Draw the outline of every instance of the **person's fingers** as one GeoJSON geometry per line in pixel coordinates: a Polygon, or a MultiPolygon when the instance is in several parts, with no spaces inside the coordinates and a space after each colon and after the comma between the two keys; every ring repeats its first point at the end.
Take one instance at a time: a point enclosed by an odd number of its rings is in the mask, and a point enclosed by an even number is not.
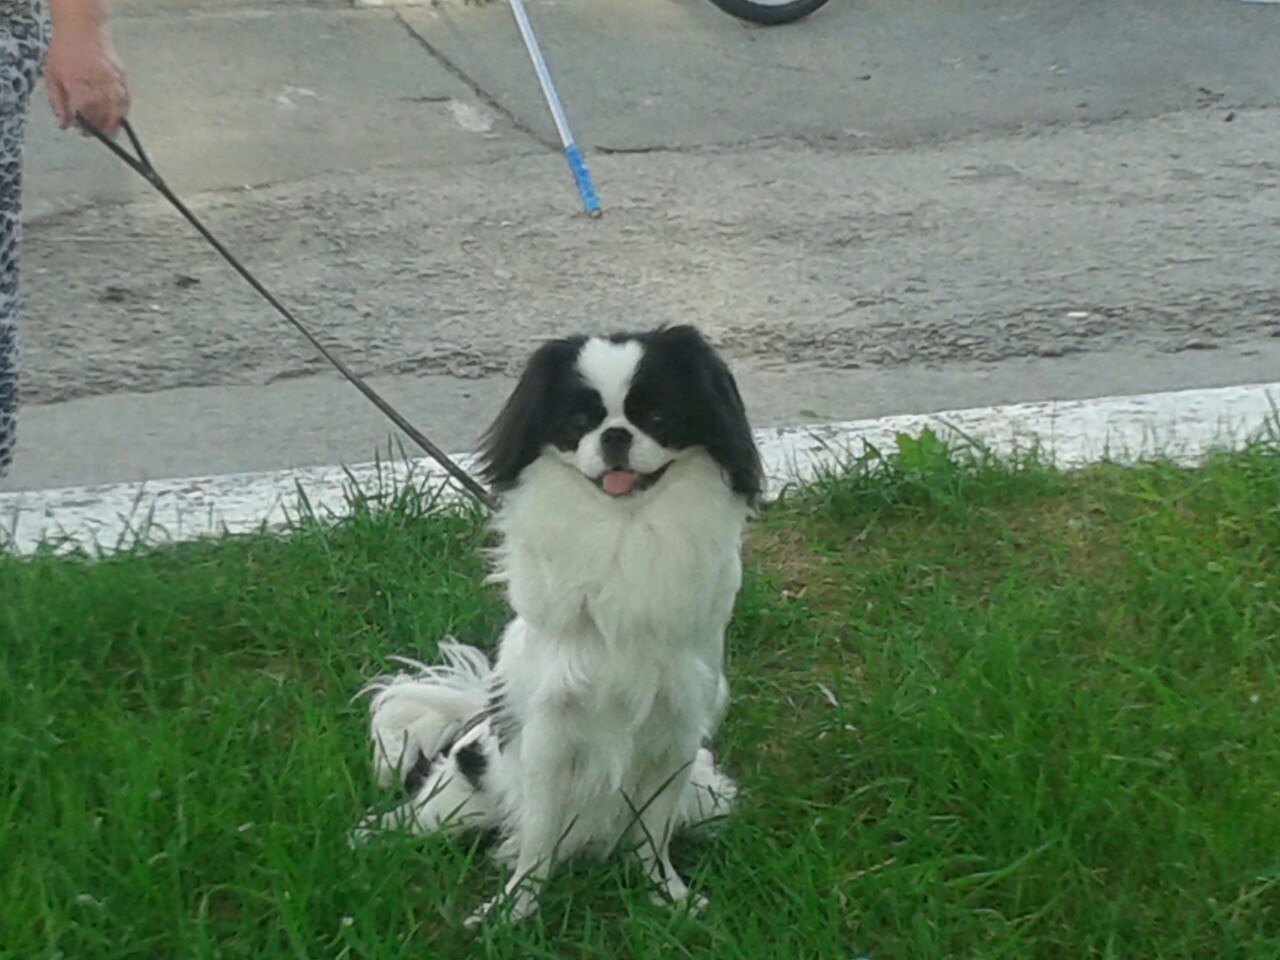
{"type": "Polygon", "coordinates": [[[127,115],[131,104],[131,100],[127,84],[122,73],[117,88],[117,96],[114,104],[115,110],[114,123],[117,128],[121,124],[127,115]]]}
{"type": "Polygon", "coordinates": [[[80,102],[76,112],[97,128],[107,134],[114,133],[119,124],[119,114],[110,100],[99,95],[92,98],[87,98],[80,102]]]}
{"type": "Polygon", "coordinates": [[[95,82],[83,82],[72,85],[68,95],[69,109],[73,118],[77,113],[105,133],[114,133],[119,127],[128,107],[128,94],[124,84],[116,77],[95,82]]]}
{"type": "Polygon", "coordinates": [[[51,108],[61,129],[66,129],[74,120],[67,91],[60,78],[56,75],[46,73],[46,91],[51,108]]]}
{"type": "Polygon", "coordinates": [[[104,126],[101,129],[112,134],[118,129],[128,110],[129,104],[129,97],[127,85],[121,64],[112,51],[104,56],[106,74],[100,81],[96,91],[104,126]]]}

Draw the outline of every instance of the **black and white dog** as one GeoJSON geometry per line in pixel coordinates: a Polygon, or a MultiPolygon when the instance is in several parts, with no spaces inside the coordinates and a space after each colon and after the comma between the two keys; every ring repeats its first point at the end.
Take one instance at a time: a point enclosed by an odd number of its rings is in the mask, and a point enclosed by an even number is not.
{"type": "Polygon", "coordinates": [[[743,526],[763,484],[761,466],[737,387],[729,370],[694,328],[682,325],[641,334],[555,340],[539,348],[482,444],[483,475],[501,496],[494,580],[504,583],[515,617],[504,630],[495,664],[471,646],[442,644],[444,663],[376,679],[370,685],[375,767],[384,786],[399,778],[412,796],[407,805],[380,821],[387,827],[408,824],[423,832],[464,828],[492,829],[502,837],[499,855],[512,869],[504,894],[477,911],[473,921],[501,902],[519,919],[535,907],[538,887],[555,861],[578,852],[607,852],[621,843],[635,848],[662,898],[681,903],[690,893],[668,858],[672,830],[725,812],[736,790],[706,750],[727,701],[722,644],[741,576],[740,545],[743,526]]]}

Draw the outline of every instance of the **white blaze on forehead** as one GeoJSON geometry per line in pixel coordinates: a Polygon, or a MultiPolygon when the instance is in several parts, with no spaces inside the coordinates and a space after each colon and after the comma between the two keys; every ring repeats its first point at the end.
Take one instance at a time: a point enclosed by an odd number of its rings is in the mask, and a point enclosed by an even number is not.
{"type": "Polygon", "coordinates": [[[643,352],[639,342],[632,340],[619,343],[598,339],[591,339],[583,346],[577,361],[577,369],[587,383],[598,391],[606,409],[611,416],[620,416],[623,411],[623,405],[643,352]]]}

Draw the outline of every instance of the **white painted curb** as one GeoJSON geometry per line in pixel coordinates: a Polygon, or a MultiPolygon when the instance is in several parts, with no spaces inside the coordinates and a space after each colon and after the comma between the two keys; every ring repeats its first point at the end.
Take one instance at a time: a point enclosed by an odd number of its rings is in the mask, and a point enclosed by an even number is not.
{"type": "MultiPolygon", "coordinates": [[[[816,470],[864,452],[868,445],[888,451],[899,433],[915,436],[928,427],[943,435],[958,432],[1004,454],[1035,445],[1062,468],[1075,468],[1105,459],[1129,462],[1158,455],[1186,463],[1196,462],[1212,449],[1236,447],[1275,423],[1280,383],[1265,384],[1064,402],[1043,402],[756,431],[772,491],[784,483],[812,477],[816,470]]],[[[181,479],[0,494],[0,540],[19,553],[30,553],[43,541],[107,552],[134,541],[141,530],[150,542],[187,540],[222,532],[241,533],[279,526],[296,511],[301,489],[317,516],[341,515],[347,510],[346,492],[353,483],[366,492],[386,489],[411,477],[439,482],[443,471],[422,459],[408,462],[319,467],[261,473],[181,479]]]]}

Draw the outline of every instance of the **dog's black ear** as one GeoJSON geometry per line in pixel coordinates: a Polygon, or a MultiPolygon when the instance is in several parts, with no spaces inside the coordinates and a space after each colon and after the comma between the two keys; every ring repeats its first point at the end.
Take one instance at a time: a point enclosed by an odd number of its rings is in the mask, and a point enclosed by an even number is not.
{"type": "Polygon", "coordinates": [[[702,401],[701,410],[704,420],[699,430],[701,443],[726,472],[733,490],[754,504],[763,490],[763,468],[736,381],[725,363],[696,328],[688,324],[663,328],[658,334],[667,348],[684,358],[688,370],[693,372],[702,401]]]}
{"type": "Polygon", "coordinates": [[[501,492],[514,485],[522,471],[538,457],[548,440],[551,425],[549,419],[554,407],[552,396],[556,383],[567,374],[581,346],[581,339],[560,339],[546,342],[530,358],[516,387],[493,423],[481,437],[479,459],[482,476],[494,490],[501,492]]]}

